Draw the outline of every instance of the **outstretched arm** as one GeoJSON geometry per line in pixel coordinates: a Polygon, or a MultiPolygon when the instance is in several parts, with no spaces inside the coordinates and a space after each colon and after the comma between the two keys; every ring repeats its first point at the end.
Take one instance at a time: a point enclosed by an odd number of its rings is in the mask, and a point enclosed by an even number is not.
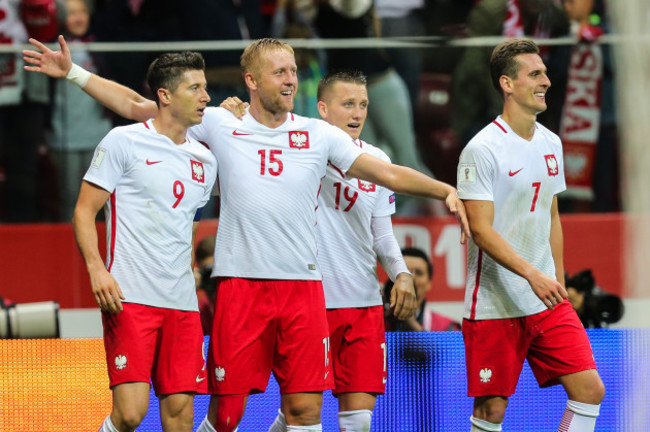
{"type": "Polygon", "coordinates": [[[61,51],[53,51],[36,39],[30,38],[29,42],[39,50],[22,50],[24,61],[30,65],[24,66],[25,70],[42,73],[54,78],[66,78],[76,83],[89,95],[106,107],[123,117],[138,121],[144,121],[156,116],[157,107],[154,101],[145,98],[129,88],[113,81],[108,80],[86,71],[72,63],[70,52],[64,38],[60,35],[58,39],[61,51]]]}
{"type": "Polygon", "coordinates": [[[466,239],[470,237],[470,231],[463,203],[458,197],[454,186],[438,181],[410,168],[385,162],[364,152],[357,158],[346,174],[350,176],[373,182],[399,193],[416,196],[444,200],[450,212],[455,215],[459,222],[462,230],[461,243],[465,243],[466,239]]]}

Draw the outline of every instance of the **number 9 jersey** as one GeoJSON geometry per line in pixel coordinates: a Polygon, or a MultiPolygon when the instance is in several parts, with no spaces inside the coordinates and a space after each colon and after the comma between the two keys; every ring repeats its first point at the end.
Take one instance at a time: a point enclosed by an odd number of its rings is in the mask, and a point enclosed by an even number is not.
{"type": "Polygon", "coordinates": [[[107,243],[106,267],[119,284],[127,302],[190,311],[198,311],[194,277],[191,268],[192,228],[196,211],[208,202],[217,175],[217,162],[209,149],[201,143],[188,137],[183,144],[175,144],[167,136],[157,133],[151,119],[146,122],[115,128],[110,131],[97,147],[90,167],[83,179],[111,193],[105,207],[107,243]]]}

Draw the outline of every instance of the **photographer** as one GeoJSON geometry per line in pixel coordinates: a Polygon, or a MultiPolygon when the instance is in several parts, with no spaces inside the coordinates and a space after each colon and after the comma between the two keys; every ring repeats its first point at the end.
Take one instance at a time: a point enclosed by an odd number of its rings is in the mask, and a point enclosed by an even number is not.
{"type": "Polygon", "coordinates": [[[595,280],[591,270],[585,269],[570,277],[567,275],[565,278],[569,301],[576,312],[585,328],[598,328],[605,327],[620,320],[624,312],[624,306],[620,298],[616,295],[605,292],[599,287],[595,285],[595,280]]]}

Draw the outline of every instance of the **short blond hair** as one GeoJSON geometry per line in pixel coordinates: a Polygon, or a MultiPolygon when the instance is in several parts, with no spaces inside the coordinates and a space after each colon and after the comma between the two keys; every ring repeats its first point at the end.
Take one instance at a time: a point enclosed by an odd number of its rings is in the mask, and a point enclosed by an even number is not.
{"type": "Polygon", "coordinates": [[[244,75],[249,72],[255,73],[260,66],[261,54],[274,50],[285,50],[289,52],[293,55],[295,50],[287,43],[273,38],[263,38],[255,41],[246,47],[240,58],[240,63],[242,75],[244,75]]]}

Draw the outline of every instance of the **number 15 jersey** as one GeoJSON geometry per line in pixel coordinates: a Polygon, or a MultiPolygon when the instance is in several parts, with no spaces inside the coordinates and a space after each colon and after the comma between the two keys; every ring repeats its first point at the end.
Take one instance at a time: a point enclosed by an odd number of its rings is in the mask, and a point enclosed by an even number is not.
{"type": "Polygon", "coordinates": [[[249,113],[240,121],[224,108],[210,108],[205,109],[204,122],[191,128],[189,132],[198,139],[208,143],[219,164],[218,183],[221,205],[212,276],[288,280],[321,280],[322,276],[316,258],[317,245],[315,232],[317,199],[320,188],[321,179],[325,176],[328,160],[345,172],[362,152],[345,132],[320,120],[307,118],[289,113],[285,122],[277,128],[269,128],[259,123],[249,113]]]}

